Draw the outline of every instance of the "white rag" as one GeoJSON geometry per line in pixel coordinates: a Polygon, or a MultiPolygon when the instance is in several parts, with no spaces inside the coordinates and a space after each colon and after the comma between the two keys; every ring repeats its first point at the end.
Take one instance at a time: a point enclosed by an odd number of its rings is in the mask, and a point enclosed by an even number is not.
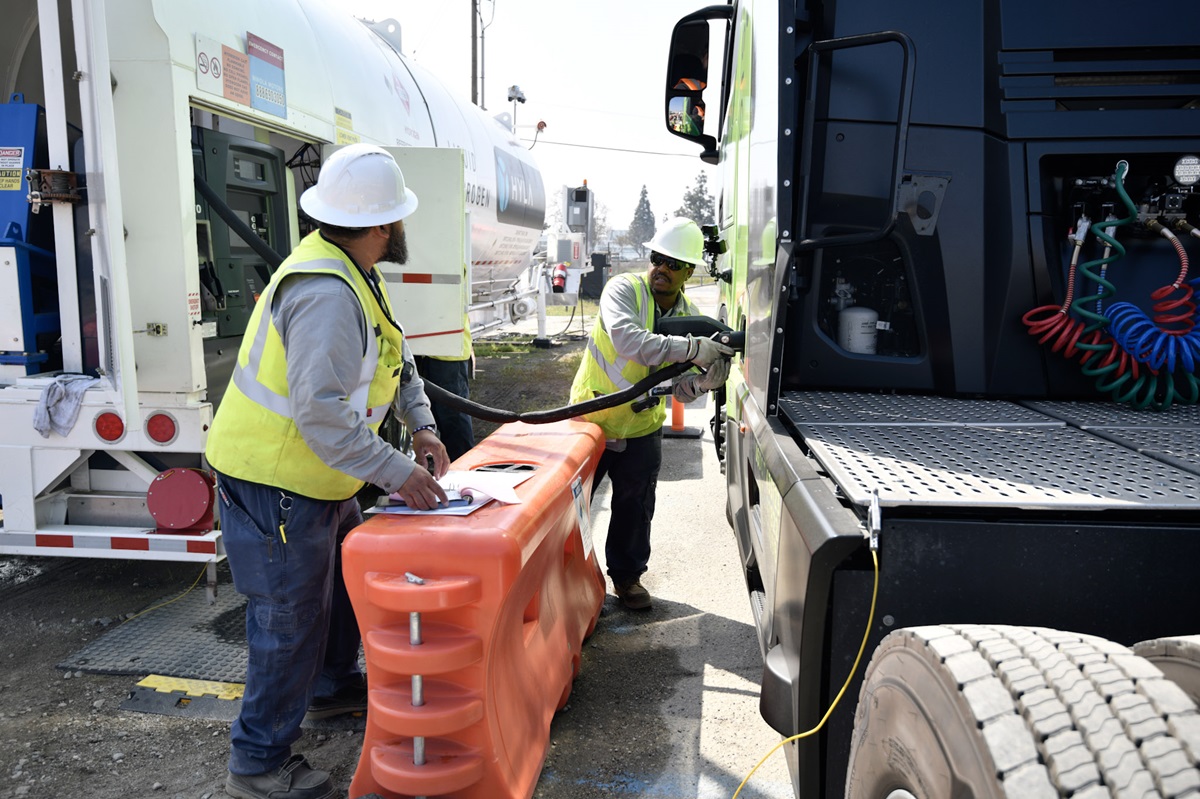
{"type": "Polygon", "coordinates": [[[63,437],[68,436],[77,420],[86,391],[99,382],[99,378],[86,375],[64,374],[58,376],[43,391],[33,417],[33,428],[44,438],[48,438],[51,430],[63,437]]]}

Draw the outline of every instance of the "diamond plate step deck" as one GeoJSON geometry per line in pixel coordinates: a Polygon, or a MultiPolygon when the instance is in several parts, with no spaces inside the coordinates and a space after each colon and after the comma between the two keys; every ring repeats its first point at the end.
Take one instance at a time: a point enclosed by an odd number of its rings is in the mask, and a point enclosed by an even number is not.
{"type": "Polygon", "coordinates": [[[98,674],[135,675],[157,674],[182,678],[237,683],[244,683],[246,662],[245,619],[246,598],[233,591],[232,586],[222,586],[214,603],[209,604],[203,592],[194,591],[116,627],[59,664],[59,668],[76,669],[98,674]]]}
{"type": "Polygon", "coordinates": [[[780,397],[781,412],[797,427],[806,445],[851,502],[866,507],[877,490],[881,506],[935,506],[1053,510],[1115,510],[1136,508],[1200,510],[1200,415],[1195,408],[1179,408],[1177,413],[1136,412],[1122,407],[1085,403],[1024,403],[903,395],[876,395],[833,392],[791,392],[780,397]]]}

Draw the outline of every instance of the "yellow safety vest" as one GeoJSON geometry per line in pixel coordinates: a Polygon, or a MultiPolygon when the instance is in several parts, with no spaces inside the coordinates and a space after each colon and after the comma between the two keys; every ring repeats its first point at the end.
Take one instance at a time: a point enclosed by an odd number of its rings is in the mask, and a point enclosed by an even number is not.
{"type": "MultiPolygon", "coordinates": [[[[619,355],[600,317],[592,330],[588,345],[572,384],[570,403],[574,404],[629,388],[659,368],[643,365],[619,355]]],[[[583,418],[600,426],[608,439],[626,439],[647,435],[661,428],[665,420],[665,403],[661,402],[650,408],[635,413],[631,401],[618,406],[587,414],[583,418]]],[[[637,312],[642,315],[644,329],[653,331],[655,305],[652,293],[643,274],[625,273],[617,276],[611,280],[628,280],[636,286],[637,312]]],[[[685,315],[699,315],[699,311],[684,294],[685,315]]]]}
{"type": "Polygon", "coordinates": [[[388,318],[393,313],[385,290],[381,292],[382,309],[363,274],[341,249],[314,233],[307,235],[274,275],[254,308],[241,345],[232,378],[218,410],[206,444],[206,458],[217,471],[240,479],[273,486],[317,499],[342,500],[352,497],[365,483],[326,465],[305,443],[292,418],[289,402],[286,352],[271,312],[273,296],[287,276],[298,274],[328,274],[342,278],[354,289],[369,325],[358,385],[345,400],[373,431],[377,431],[396,395],[403,366],[403,334],[388,318]]]}

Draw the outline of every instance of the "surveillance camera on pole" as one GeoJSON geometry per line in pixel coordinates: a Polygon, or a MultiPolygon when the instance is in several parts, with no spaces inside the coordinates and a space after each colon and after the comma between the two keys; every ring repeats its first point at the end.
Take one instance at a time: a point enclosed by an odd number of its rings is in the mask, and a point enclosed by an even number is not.
{"type": "Polygon", "coordinates": [[[507,97],[509,101],[513,103],[512,124],[512,131],[515,136],[517,128],[516,123],[516,111],[517,103],[525,104],[526,98],[519,86],[515,84],[509,87],[507,97]]]}

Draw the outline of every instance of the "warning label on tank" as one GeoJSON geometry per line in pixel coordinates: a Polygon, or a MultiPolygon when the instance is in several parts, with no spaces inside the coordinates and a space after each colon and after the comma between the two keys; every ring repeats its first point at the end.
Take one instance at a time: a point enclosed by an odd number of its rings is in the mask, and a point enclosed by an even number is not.
{"type": "Polygon", "coordinates": [[[23,190],[23,183],[24,147],[0,147],[0,190],[6,191],[23,190]]]}

